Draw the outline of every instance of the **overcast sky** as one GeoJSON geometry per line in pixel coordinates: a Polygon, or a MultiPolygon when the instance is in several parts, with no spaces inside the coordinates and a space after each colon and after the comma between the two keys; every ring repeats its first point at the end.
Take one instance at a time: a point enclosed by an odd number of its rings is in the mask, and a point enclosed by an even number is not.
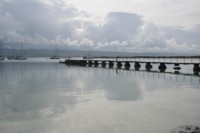
{"type": "Polygon", "coordinates": [[[17,45],[23,42],[26,48],[45,48],[52,47],[56,45],[61,48],[76,49],[87,49],[90,47],[94,50],[141,52],[200,52],[200,0],[120,0],[42,0],[0,0],[0,39],[3,41],[4,47],[11,48],[13,44],[17,45]]]}

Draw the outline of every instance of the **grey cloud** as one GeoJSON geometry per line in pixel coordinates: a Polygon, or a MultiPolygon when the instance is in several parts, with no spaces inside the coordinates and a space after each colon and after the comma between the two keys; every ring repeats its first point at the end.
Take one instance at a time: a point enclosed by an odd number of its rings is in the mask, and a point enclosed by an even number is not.
{"type": "Polygon", "coordinates": [[[15,20],[20,21],[23,23],[23,32],[20,33],[23,34],[28,34],[32,36],[36,34],[47,37],[48,38],[53,38],[55,35],[60,34],[60,28],[62,33],[62,29],[65,29],[69,32],[64,32],[64,33],[69,36],[74,34],[72,34],[74,30],[72,25],[68,24],[67,25],[60,22],[59,23],[60,18],[68,18],[73,17],[75,16],[77,11],[74,8],[70,7],[64,10],[61,9],[55,5],[54,7],[51,7],[47,5],[36,2],[30,1],[23,0],[13,3],[9,3],[3,4],[3,8],[4,12],[8,12],[14,16],[15,20]]]}
{"type": "Polygon", "coordinates": [[[3,34],[7,31],[20,31],[22,28],[22,23],[18,22],[20,21],[15,20],[15,19],[12,14],[11,14],[7,12],[8,13],[0,14],[0,33],[3,34]]]}
{"type": "Polygon", "coordinates": [[[162,28],[161,30],[165,33],[165,37],[168,39],[172,38],[176,38],[177,42],[183,43],[194,44],[199,44],[200,40],[200,36],[199,38],[200,32],[200,25],[197,26],[193,29],[189,30],[185,30],[178,28],[162,28]]]}
{"type": "Polygon", "coordinates": [[[138,29],[139,29],[143,22],[142,23],[141,17],[136,14],[122,13],[115,13],[117,12],[108,14],[107,18],[107,22],[104,27],[104,35],[108,35],[106,36],[110,42],[110,40],[119,40],[121,41],[126,40],[130,38],[137,33],[138,29]]]}
{"type": "Polygon", "coordinates": [[[116,41],[114,40],[124,41],[130,38],[136,34],[143,22],[140,16],[136,14],[123,13],[119,12],[111,12],[113,13],[109,13],[106,17],[105,23],[103,26],[97,27],[89,25],[88,29],[87,34],[90,39],[94,39],[97,41],[116,41]],[[95,31],[95,35],[94,33],[95,31]]]}
{"type": "Polygon", "coordinates": [[[62,0],[56,1],[45,1],[39,0],[35,1],[31,0],[18,0],[14,1],[10,0],[4,0],[0,2],[0,38],[4,41],[6,45],[19,43],[21,40],[28,46],[25,48],[32,48],[40,46],[48,48],[53,45],[57,44],[63,47],[78,49],[88,49],[89,45],[93,50],[106,50],[129,51],[149,52],[162,51],[168,52],[175,51],[195,52],[200,49],[199,42],[200,26],[198,26],[192,30],[183,30],[179,27],[159,27],[152,23],[148,23],[143,20],[142,16],[132,13],[113,12],[109,13],[101,23],[99,23],[86,13],[80,11],[71,5],[66,5],[62,0]]]}

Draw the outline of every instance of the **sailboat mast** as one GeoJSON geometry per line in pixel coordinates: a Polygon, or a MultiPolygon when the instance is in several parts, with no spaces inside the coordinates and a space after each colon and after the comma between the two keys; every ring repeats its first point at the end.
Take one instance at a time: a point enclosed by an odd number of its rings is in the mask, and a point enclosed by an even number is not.
{"type": "Polygon", "coordinates": [[[2,56],[2,41],[0,39],[1,51],[0,56],[2,56]]]}
{"type": "Polygon", "coordinates": [[[14,58],[14,44],[12,47],[12,55],[14,58]]]}
{"type": "Polygon", "coordinates": [[[90,57],[91,52],[90,54],[91,51],[91,48],[89,44],[89,59],[90,57]]]}
{"type": "Polygon", "coordinates": [[[25,56],[25,52],[24,47],[22,41],[21,43],[21,56],[25,56]]]}
{"type": "Polygon", "coordinates": [[[2,40],[0,40],[1,50],[0,56],[3,56],[3,44],[2,40]]]}
{"type": "Polygon", "coordinates": [[[21,57],[23,54],[22,43],[21,41],[21,57]]]}
{"type": "Polygon", "coordinates": [[[56,47],[55,49],[56,51],[55,50],[56,53],[55,54],[57,58],[57,43],[55,47],[56,47]]]}

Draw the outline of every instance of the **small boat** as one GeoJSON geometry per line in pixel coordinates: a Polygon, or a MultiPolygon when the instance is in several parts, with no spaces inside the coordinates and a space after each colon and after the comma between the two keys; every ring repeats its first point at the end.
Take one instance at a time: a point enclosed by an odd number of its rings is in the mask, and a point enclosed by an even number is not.
{"type": "Polygon", "coordinates": [[[181,67],[174,67],[173,69],[177,70],[181,70],[181,67]]]}
{"type": "Polygon", "coordinates": [[[59,58],[56,54],[55,56],[50,57],[50,59],[60,59],[60,56],[59,58]]]}
{"type": "Polygon", "coordinates": [[[82,57],[82,59],[93,59],[93,58],[89,56],[86,56],[82,57]]]}
{"type": "Polygon", "coordinates": [[[6,58],[9,60],[13,60],[17,57],[14,56],[10,56],[6,58]]]}
{"type": "Polygon", "coordinates": [[[15,60],[27,60],[27,57],[23,56],[17,56],[16,55],[15,60]]]}

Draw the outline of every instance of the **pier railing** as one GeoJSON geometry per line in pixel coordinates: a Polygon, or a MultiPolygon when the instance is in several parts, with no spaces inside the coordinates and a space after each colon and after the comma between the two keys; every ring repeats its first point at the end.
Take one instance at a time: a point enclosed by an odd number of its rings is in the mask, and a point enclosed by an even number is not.
{"type": "Polygon", "coordinates": [[[104,61],[123,62],[133,62],[148,63],[146,62],[155,63],[161,63],[172,64],[176,63],[181,64],[200,64],[200,56],[138,56],[128,57],[124,56],[110,57],[102,56],[100,57],[82,57],[69,57],[66,59],[71,60],[76,60],[99,61],[104,61]]]}

